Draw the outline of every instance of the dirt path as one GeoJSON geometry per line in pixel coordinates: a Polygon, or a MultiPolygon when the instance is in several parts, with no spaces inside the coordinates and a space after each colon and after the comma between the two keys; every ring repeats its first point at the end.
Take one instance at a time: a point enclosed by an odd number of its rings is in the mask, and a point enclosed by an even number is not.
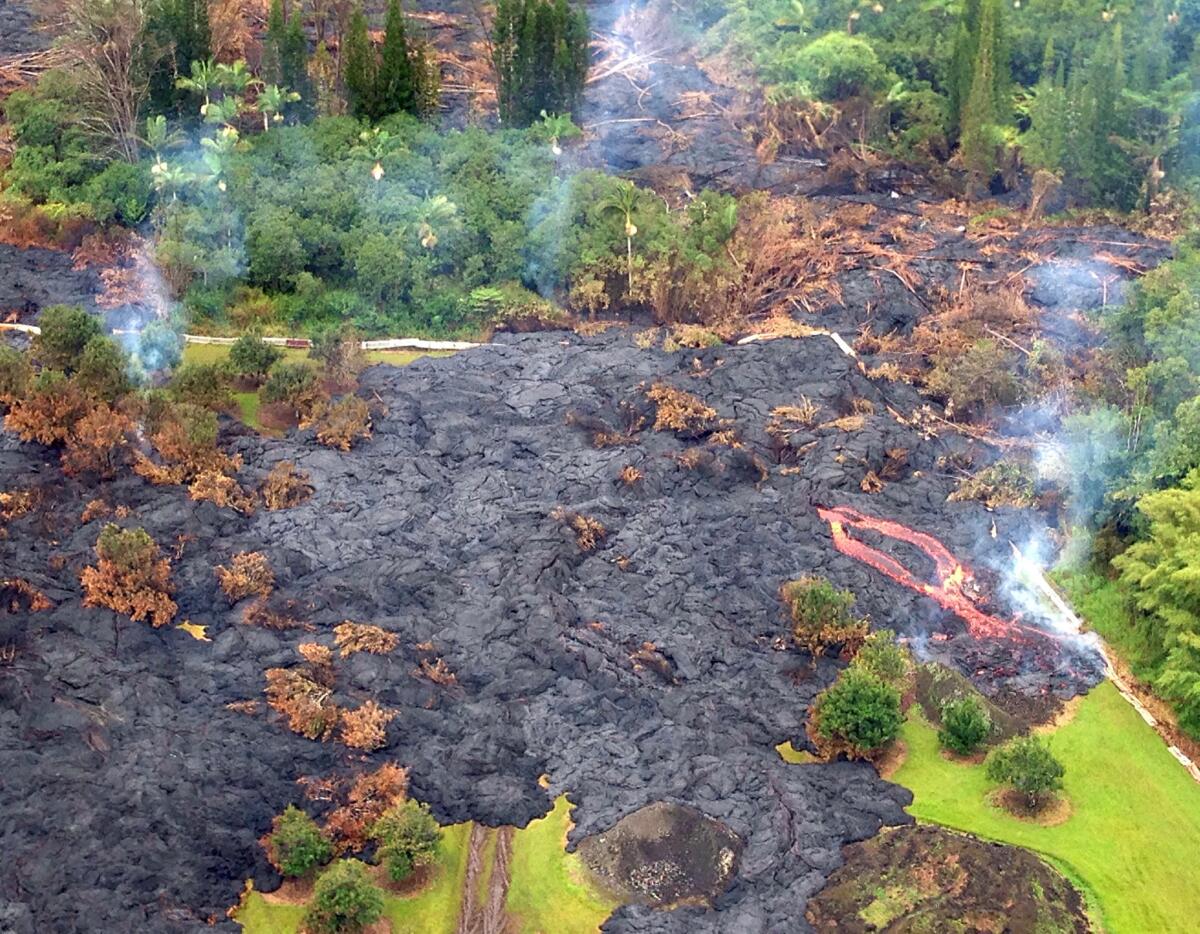
{"type": "Polygon", "coordinates": [[[466,876],[464,883],[456,934],[503,934],[509,928],[506,902],[510,881],[514,828],[505,826],[495,830],[474,823],[469,837],[466,876]]]}

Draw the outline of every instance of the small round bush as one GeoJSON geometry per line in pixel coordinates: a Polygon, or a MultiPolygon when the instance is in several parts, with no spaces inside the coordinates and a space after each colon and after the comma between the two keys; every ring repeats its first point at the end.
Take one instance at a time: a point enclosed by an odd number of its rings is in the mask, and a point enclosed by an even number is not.
{"type": "Polygon", "coordinates": [[[860,668],[851,667],[843,671],[833,685],[817,697],[814,709],[820,737],[835,744],[847,746],[852,756],[865,756],[880,749],[898,735],[902,723],[899,692],[883,682],[876,676],[860,668]]]}
{"type": "Polygon", "coordinates": [[[436,860],[442,836],[441,828],[429,812],[428,806],[410,799],[387,810],[372,827],[370,835],[378,844],[377,855],[393,881],[400,881],[406,878],[418,867],[428,865],[436,860]]]}
{"type": "Polygon", "coordinates": [[[368,878],[367,868],[360,860],[342,859],[332,864],[320,877],[315,885],[312,899],[304,920],[304,930],[310,934],[355,934],[373,923],[381,917],[384,905],[382,893],[368,878]]]}
{"type": "Polygon", "coordinates": [[[86,313],[81,307],[75,306],[56,305],[46,309],[37,321],[42,332],[35,338],[33,346],[34,354],[45,367],[70,372],[74,370],[85,348],[93,338],[101,335],[101,326],[98,319],[86,313]]]}
{"type": "Polygon", "coordinates": [[[1022,795],[1029,810],[1037,810],[1057,791],[1061,789],[1065,769],[1043,740],[1035,736],[1024,736],[1015,738],[990,754],[986,764],[986,774],[989,779],[1009,786],[1022,795]]]}
{"type": "Polygon", "coordinates": [[[832,32],[815,40],[796,53],[791,63],[795,79],[805,85],[814,97],[827,101],[843,100],[881,90],[887,84],[887,71],[868,42],[860,38],[847,35],[843,32],[832,32]]]}
{"type": "Polygon", "coordinates": [[[990,717],[978,699],[972,696],[967,696],[945,702],[941,710],[942,727],[939,733],[939,741],[942,746],[960,755],[969,755],[975,752],[988,735],[991,729],[990,717]]]}
{"type": "Polygon", "coordinates": [[[264,402],[297,404],[313,391],[316,381],[316,375],[312,367],[304,363],[283,361],[275,364],[271,369],[261,391],[261,397],[264,402]]]}
{"type": "Polygon", "coordinates": [[[32,369],[25,354],[13,347],[0,344],[0,402],[17,400],[24,396],[26,390],[32,379],[32,369]]]}
{"type": "Polygon", "coordinates": [[[169,386],[172,397],[178,401],[218,410],[223,409],[232,404],[233,398],[229,387],[226,367],[219,363],[204,363],[188,362],[176,371],[169,386]]]}
{"type": "Polygon", "coordinates": [[[147,372],[174,369],[179,363],[182,357],[182,341],[178,332],[166,321],[157,320],[149,323],[142,329],[134,352],[140,367],[147,372]]]}
{"type": "Polygon", "coordinates": [[[110,338],[98,335],[88,342],[79,358],[75,378],[79,388],[93,398],[111,403],[130,389],[130,382],[127,373],[128,361],[122,349],[110,338]]]}
{"type": "Polygon", "coordinates": [[[239,375],[259,380],[283,357],[283,353],[272,345],[265,343],[256,335],[246,334],[239,338],[230,349],[229,362],[234,372],[239,375]]]}
{"type": "Polygon", "coordinates": [[[898,686],[904,681],[909,669],[909,660],[907,651],[895,642],[895,634],[892,630],[884,629],[870,634],[856,654],[853,662],[854,666],[867,671],[889,685],[898,686]]]}
{"type": "Polygon", "coordinates": [[[322,833],[311,816],[293,805],[289,805],[283,813],[274,818],[271,833],[264,838],[263,843],[269,861],[283,876],[296,877],[302,876],[329,861],[333,854],[332,844],[322,833]]]}

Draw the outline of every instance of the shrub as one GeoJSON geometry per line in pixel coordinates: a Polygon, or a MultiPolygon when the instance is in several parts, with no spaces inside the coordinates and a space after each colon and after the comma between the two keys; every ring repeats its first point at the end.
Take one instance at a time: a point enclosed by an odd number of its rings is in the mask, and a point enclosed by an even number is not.
{"type": "Polygon", "coordinates": [[[234,603],[255,594],[265,597],[272,592],[274,585],[274,576],[266,556],[260,552],[244,552],[233,555],[229,568],[219,564],[214,570],[224,594],[234,603]]]}
{"type": "Polygon", "coordinates": [[[327,399],[319,401],[314,407],[310,416],[304,425],[313,427],[318,441],[327,446],[349,451],[356,440],[369,438],[371,434],[371,425],[368,405],[365,401],[353,395],[348,395],[335,402],[327,399]]]}
{"type": "Polygon", "coordinates": [[[247,494],[234,478],[215,470],[203,470],[197,474],[189,486],[189,498],[195,501],[209,501],[222,508],[231,508],[245,515],[253,514],[255,506],[253,497],[247,494]]]}
{"type": "Polygon", "coordinates": [[[188,403],[217,411],[225,410],[233,404],[233,397],[229,386],[226,367],[219,363],[206,363],[188,362],[175,372],[169,386],[169,390],[173,398],[180,402],[188,403]]]}
{"type": "Polygon", "coordinates": [[[787,64],[797,81],[804,85],[812,97],[824,101],[835,101],[871,93],[882,89],[887,81],[887,71],[878,59],[872,46],[865,40],[839,32],[832,32],[811,42],[793,56],[787,64]]]}
{"type": "Polygon", "coordinates": [[[166,625],[174,618],[177,607],[169,595],[172,591],[169,560],[160,556],[158,546],[142,528],[124,530],[110,523],[102,531],[95,546],[98,561],[96,566],[84,568],[81,578],[85,593],[83,604],[87,606],[102,606],[127,615],[134,621],[148,619],[155,628],[166,625]]]}
{"type": "Polygon", "coordinates": [[[436,861],[443,833],[425,804],[409,800],[387,810],[371,828],[370,837],[377,842],[377,858],[385,867],[391,879],[397,883],[408,877],[416,868],[429,865],[436,861]]]}
{"type": "Polygon", "coordinates": [[[567,526],[574,532],[577,546],[581,552],[589,552],[595,549],[606,537],[607,531],[602,523],[596,519],[558,506],[550,514],[551,518],[567,526]]]}
{"type": "Polygon", "coordinates": [[[398,635],[371,624],[363,624],[347,620],[334,628],[336,646],[340,648],[341,657],[347,657],[358,652],[367,652],[373,654],[388,654],[399,645],[398,635]]]}
{"type": "Polygon", "coordinates": [[[315,868],[328,862],[333,857],[333,848],[331,843],[320,830],[311,816],[290,804],[284,812],[273,819],[271,832],[260,841],[272,866],[283,875],[293,877],[303,876],[315,868]]]}
{"type": "Polygon", "coordinates": [[[310,353],[310,357],[321,362],[331,380],[343,385],[352,382],[367,365],[366,355],[362,348],[360,336],[352,328],[326,329],[319,333],[313,341],[310,353]]]}
{"type": "Polygon", "coordinates": [[[281,361],[271,367],[266,381],[259,392],[262,400],[267,403],[286,403],[297,409],[301,409],[311,400],[316,384],[316,374],[311,366],[305,363],[281,361]]]}
{"type": "Polygon", "coordinates": [[[74,369],[85,348],[92,339],[101,335],[101,326],[98,319],[86,313],[83,308],[76,306],[55,305],[43,311],[38,321],[41,333],[33,339],[33,353],[44,367],[68,372],[74,369]]]}
{"type": "Polygon", "coordinates": [[[885,683],[899,688],[909,672],[909,659],[907,651],[895,642],[895,633],[891,630],[885,629],[870,633],[854,656],[853,665],[872,674],[885,683]]]}
{"type": "Polygon", "coordinates": [[[837,644],[852,650],[866,638],[867,624],[854,618],[851,612],[855,599],[852,593],[834,588],[825,578],[805,577],[785,583],[781,589],[781,597],[789,609],[793,624],[793,636],[798,645],[807,650],[815,659],[837,644]]]}
{"type": "Polygon", "coordinates": [[[902,721],[899,692],[865,670],[852,667],[842,671],[835,683],[817,697],[813,707],[811,724],[817,744],[827,752],[844,752],[852,758],[864,758],[879,750],[898,735],[902,721]]]}
{"type": "Polygon", "coordinates": [[[265,692],[269,705],[287,719],[289,730],[312,740],[326,740],[333,734],[341,715],[341,709],[331,701],[329,688],[302,670],[291,668],[272,668],[265,672],[267,684],[265,692]]]}
{"type": "Polygon", "coordinates": [[[654,426],[655,431],[672,430],[688,436],[704,433],[714,427],[717,417],[716,410],[708,406],[695,396],[664,383],[655,383],[646,393],[647,397],[656,404],[656,418],[654,426]]]}
{"type": "Polygon", "coordinates": [[[319,878],[314,888],[312,900],[304,918],[304,930],[310,934],[356,934],[379,919],[383,912],[384,903],[381,891],[368,879],[366,864],[354,859],[342,859],[333,864],[319,878]]]}
{"type": "Polygon", "coordinates": [[[23,397],[32,379],[32,369],[25,354],[11,346],[0,344],[0,403],[11,404],[23,397]]]}
{"type": "Polygon", "coordinates": [[[971,755],[987,737],[991,730],[991,721],[987,712],[977,698],[969,696],[947,701],[941,709],[941,720],[942,726],[939,732],[939,741],[942,746],[960,755],[971,755]]]}
{"type": "Polygon", "coordinates": [[[368,700],[357,709],[343,712],[341,719],[341,740],[348,746],[370,752],[383,747],[386,743],[386,727],[397,715],[395,711],[380,707],[374,700],[368,700]]]}
{"type": "Polygon", "coordinates": [[[934,368],[927,377],[926,385],[929,392],[947,404],[948,411],[967,417],[981,414],[992,405],[1012,405],[1023,399],[1024,389],[1018,377],[1013,356],[993,340],[978,340],[963,353],[945,352],[936,355],[934,368]]]}
{"type": "Polygon", "coordinates": [[[263,342],[257,335],[247,334],[241,336],[231,347],[229,355],[229,363],[233,371],[238,375],[257,380],[262,379],[275,364],[283,358],[283,353],[278,348],[263,342]]]}
{"type": "Polygon", "coordinates": [[[1065,768],[1052,753],[1044,741],[1035,736],[1021,736],[1013,739],[991,753],[986,764],[986,774],[989,779],[1009,786],[1021,795],[1030,810],[1039,810],[1054,793],[1061,789],[1065,768]]]}
{"type": "Polygon", "coordinates": [[[23,399],[12,405],[5,419],[5,426],[16,433],[24,441],[35,441],[47,445],[65,441],[69,437],[77,422],[87,414],[90,408],[88,401],[79,388],[60,371],[45,369],[34,379],[23,399]]]}
{"type": "Polygon", "coordinates": [[[303,271],[307,256],[298,232],[303,227],[300,217],[290,209],[277,207],[269,203],[254,210],[247,224],[246,245],[248,263],[247,278],[250,283],[272,291],[286,291],[293,286],[298,275],[303,271]]]}
{"type": "Polygon", "coordinates": [[[181,483],[204,472],[231,473],[240,468],[240,458],[227,456],[217,448],[218,423],[214,412],[189,402],[175,405],[167,405],[147,416],[147,422],[157,422],[157,427],[151,436],[152,445],[168,467],[163,469],[145,459],[141,454],[133,467],[136,472],[156,483],[181,483]]]}
{"type": "Polygon", "coordinates": [[[137,364],[146,372],[153,372],[174,369],[182,358],[182,341],[178,332],[167,321],[155,320],[146,325],[141,332],[134,352],[137,364]]]}
{"type": "Polygon", "coordinates": [[[368,832],[385,812],[405,800],[408,786],[407,770],[388,762],[372,772],[363,773],[356,778],[346,797],[346,802],[333,810],[327,818],[326,829],[336,842],[339,852],[360,849],[366,845],[368,832]]]}
{"type": "Polygon", "coordinates": [[[110,338],[98,335],[88,342],[79,358],[75,375],[75,380],[80,389],[95,399],[111,403],[129,391],[130,385],[127,374],[128,362],[122,349],[110,338]]]}
{"type": "Polygon", "coordinates": [[[306,501],[314,493],[314,488],[309,482],[309,473],[302,471],[298,471],[291,461],[280,461],[271,470],[260,488],[260,494],[268,510],[274,511],[293,507],[306,501]]]}
{"type": "Polygon", "coordinates": [[[69,475],[92,472],[103,478],[112,478],[123,458],[122,454],[128,444],[128,435],[134,431],[135,427],[132,421],[122,413],[111,410],[107,405],[102,404],[95,407],[76,423],[67,441],[62,460],[64,471],[69,475]]]}
{"type": "Polygon", "coordinates": [[[93,216],[97,223],[104,225],[114,222],[129,226],[137,225],[147,216],[153,192],[150,174],[143,165],[135,165],[119,160],[110,163],[83,187],[83,199],[92,206],[93,216]]]}

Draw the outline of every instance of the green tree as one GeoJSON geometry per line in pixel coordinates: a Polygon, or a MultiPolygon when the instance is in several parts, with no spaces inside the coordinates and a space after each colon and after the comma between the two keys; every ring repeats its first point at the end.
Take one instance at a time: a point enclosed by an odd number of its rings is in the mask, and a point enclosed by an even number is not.
{"type": "Polygon", "coordinates": [[[975,53],[970,90],[964,103],[961,118],[961,143],[964,163],[979,182],[986,184],[996,169],[996,153],[1000,140],[999,128],[1009,119],[1003,109],[1002,98],[1008,64],[998,59],[1001,51],[1000,30],[1001,6],[999,0],[981,0],[978,34],[975,43],[975,53]]]}
{"type": "Polygon", "coordinates": [[[1152,644],[1166,654],[1155,687],[1174,704],[1181,727],[1193,736],[1200,735],[1200,467],[1190,472],[1179,487],[1147,494],[1138,501],[1138,510],[1149,524],[1148,536],[1114,559],[1112,565],[1120,571],[1122,584],[1132,596],[1139,612],[1150,624],[1148,634],[1152,644]]]}
{"type": "Polygon", "coordinates": [[[417,868],[431,864],[436,860],[442,837],[442,831],[426,805],[410,799],[387,810],[371,828],[370,837],[377,842],[377,855],[393,881],[400,881],[406,878],[417,868]]]}
{"type": "Polygon", "coordinates": [[[417,112],[417,74],[412,60],[406,33],[405,18],[400,0],[389,0],[385,25],[385,35],[381,50],[378,77],[378,97],[384,113],[417,112]]]}
{"type": "Polygon", "coordinates": [[[247,225],[246,248],[248,262],[247,279],[250,283],[268,289],[280,291],[292,288],[299,273],[303,271],[308,256],[298,232],[301,228],[300,218],[290,209],[276,207],[268,203],[253,212],[247,225]]]}
{"type": "Polygon", "coordinates": [[[367,18],[361,7],[356,6],[351,16],[345,38],[343,73],[350,108],[357,117],[373,118],[380,111],[377,97],[378,77],[378,60],[369,36],[367,18]]]}
{"type": "Polygon", "coordinates": [[[332,864],[320,877],[314,887],[313,896],[304,919],[304,929],[312,934],[356,934],[380,918],[384,905],[382,893],[368,878],[366,865],[356,859],[342,859],[332,864]]]}
{"type": "Polygon", "coordinates": [[[99,335],[90,339],[80,356],[75,375],[76,382],[80,389],[91,397],[111,404],[120,396],[129,391],[130,385],[127,374],[128,361],[122,349],[109,337],[99,335]]]}
{"type": "Polygon", "coordinates": [[[303,362],[295,362],[279,361],[272,366],[260,391],[261,399],[267,403],[287,403],[295,405],[312,393],[316,383],[316,374],[313,367],[303,362]]]}
{"type": "Polygon", "coordinates": [[[33,377],[32,369],[26,355],[15,348],[5,344],[0,344],[0,403],[10,404],[22,398],[33,377]]]}
{"type": "Polygon", "coordinates": [[[817,697],[813,710],[816,731],[821,738],[837,746],[844,746],[852,757],[865,757],[879,750],[898,735],[902,721],[899,692],[866,670],[851,666],[842,671],[833,685],[817,697]]]}
{"type": "Polygon", "coordinates": [[[89,314],[77,306],[55,305],[43,311],[39,319],[41,333],[33,340],[33,354],[45,367],[70,373],[76,368],[84,349],[93,338],[101,335],[101,326],[98,318],[89,314]]]}
{"type": "Polygon", "coordinates": [[[298,95],[297,101],[308,95],[308,40],[303,28],[301,9],[288,11],[283,0],[272,0],[268,18],[267,31],[263,45],[263,60],[260,72],[268,83],[293,88],[298,95]]]}
{"type": "Polygon", "coordinates": [[[219,88],[219,79],[220,73],[215,62],[211,58],[202,60],[194,60],[190,62],[188,75],[177,78],[175,83],[177,88],[204,98],[199,110],[200,117],[205,117],[211,104],[213,92],[219,88]]]}
{"type": "Polygon", "coordinates": [[[212,55],[210,23],[207,0],[156,0],[148,5],[145,48],[151,60],[149,71],[149,95],[152,109],[159,112],[178,109],[182,99],[176,84],[176,79],[187,74],[191,63],[195,61],[205,61],[212,55]]]}
{"type": "Polygon", "coordinates": [[[289,805],[284,812],[273,819],[272,830],[262,841],[269,862],[284,876],[301,877],[327,862],[333,857],[333,845],[322,833],[311,816],[293,805],[289,805]]]}
{"type": "Polygon", "coordinates": [[[939,732],[939,741],[942,746],[960,755],[971,755],[987,737],[991,729],[990,717],[978,699],[972,696],[966,696],[961,698],[949,700],[942,706],[941,713],[942,728],[939,732]]]}
{"type": "Polygon", "coordinates": [[[897,644],[894,631],[887,629],[872,632],[855,655],[853,665],[869,672],[887,684],[897,687],[903,683],[909,671],[909,657],[907,651],[897,644]]]}
{"type": "Polygon", "coordinates": [[[174,374],[169,385],[169,391],[174,399],[215,410],[222,410],[232,405],[233,401],[226,367],[219,363],[208,363],[188,362],[178,369],[174,374]]]}
{"type": "Polygon", "coordinates": [[[1053,793],[1061,789],[1065,769],[1042,739],[1031,735],[1014,738],[990,754],[986,763],[986,774],[989,780],[1010,786],[1021,795],[1030,810],[1040,809],[1053,793]]]}
{"type": "Polygon", "coordinates": [[[264,377],[273,366],[283,358],[283,353],[275,347],[262,341],[257,335],[247,334],[240,337],[230,348],[229,363],[234,373],[248,378],[257,379],[264,377]]]}
{"type": "Polygon", "coordinates": [[[508,124],[525,127],[538,120],[542,114],[576,114],[579,107],[590,61],[589,30],[586,12],[582,5],[573,7],[565,0],[499,0],[492,32],[493,64],[498,78],[497,91],[501,119],[508,124]]]}

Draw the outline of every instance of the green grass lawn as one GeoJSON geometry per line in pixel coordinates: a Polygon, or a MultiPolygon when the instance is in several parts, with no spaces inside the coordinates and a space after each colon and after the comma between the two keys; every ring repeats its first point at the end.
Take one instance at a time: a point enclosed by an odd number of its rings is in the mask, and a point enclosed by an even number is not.
{"type": "Polygon", "coordinates": [[[1159,656],[1162,652],[1147,641],[1145,632],[1137,629],[1132,623],[1126,601],[1117,582],[1106,578],[1092,570],[1060,570],[1053,571],[1052,577],[1061,588],[1078,613],[1103,639],[1117,654],[1135,676],[1143,681],[1151,682],[1158,676],[1162,660],[1159,656]]]}
{"type": "MultiPolygon", "coordinates": [[[[444,827],[443,842],[436,873],[430,884],[414,897],[402,898],[386,894],[384,915],[391,922],[393,934],[452,934],[456,927],[463,883],[465,878],[467,843],[470,832],[470,822],[444,827]]],[[[236,920],[243,925],[244,934],[294,934],[299,931],[305,911],[304,906],[273,904],[256,892],[251,895],[236,920]]]]}
{"type": "Polygon", "coordinates": [[[915,800],[909,810],[916,818],[1025,847],[1046,855],[1084,890],[1108,934],[1167,934],[1197,930],[1200,907],[1200,788],[1168,752],[1164,743],[1107,681],[1103,682],[1083,700],[1073,721],[1048,736],[1050,747],[1066,766],[1065,786],[1073,811],[1067,822],[1051,827],[1020,821],[986,802],[991,786],[982,767],[948,762],[939,753],[936,734],[914,706],[902,732],[909,757],[891,779],[913,790],[915,800]]]}
{"type": "Polygon", "coordinates": [[[546,817],[534,821],[515,835],[507,909],[516,922],[516,930],[526,934],[585,934],[596,931],[619,904],[586,882],[585,871],[579,855],[565,852],[566,835],[569,828],[571,806],[563,794],[556,801],[553,809],[546,817]]]}
{"type": "MultiPolygon", "coordinates": [[[[404,366],[424,356],[447,356],[452,352],[442,351],[405,350],[401,351],[370,351],[365,354],[370,364],[389,364],[397,366],[404,366]]],[[[216,345],[189,343],[184,348],[183,363],[223,363],[228,357],[230,347],[226,345],[216,345]]],[[[234,397],[240,409],[240,418],[243,423],[258,430],[262,428],[258,419],[260,401],[257,392],[234,392],[234,397]]],[[[303,362],[309,360],[308,349],[279,347],[284,360],[290,362],[303,362]]]]}

